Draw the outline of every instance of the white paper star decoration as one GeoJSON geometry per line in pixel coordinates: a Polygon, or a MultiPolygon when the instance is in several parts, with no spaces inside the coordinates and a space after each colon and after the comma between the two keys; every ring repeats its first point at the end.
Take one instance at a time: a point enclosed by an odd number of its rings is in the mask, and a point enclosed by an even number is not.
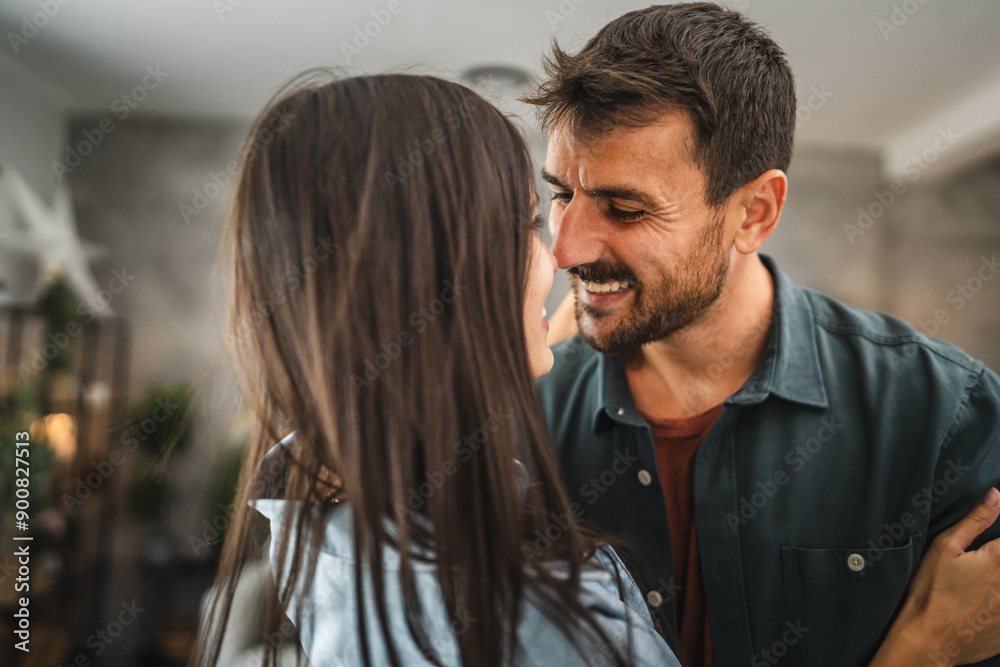
{"type": "Polygon", "coordinates": [[[113,311],[104,299],[99,298],[100,289],[89,268],[90,262],[104,253],[104,248],[79,238],[74,220],[73,209],[69,187],[63,183],[56,190],[52,206],[47,206],[16,171],[5,165],[0,171],[0,188],[7,198],[12,215],[9,221],[0,216],[0,274],[10,286],[24,283],[24,276],[11,275],[34,262],[34,276],[26,278],[31,285],[30,298],[37,301],[55,274],[65,274],[70,287],[79,299],[101,315],[112,315],[113,311]],[[7,261],[15,258],[23,261],[7,261]]]}

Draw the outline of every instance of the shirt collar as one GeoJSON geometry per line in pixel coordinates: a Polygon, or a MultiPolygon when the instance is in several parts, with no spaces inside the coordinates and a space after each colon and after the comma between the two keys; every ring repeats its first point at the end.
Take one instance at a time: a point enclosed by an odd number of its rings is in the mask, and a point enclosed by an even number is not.
{"type": "MultiPolygon", "coordinates": [[[[727,404],[748,405],[761,403],[771,394],[787,400],[805,405],[824,408],[828,407],[816,341],[816,328],[811,307],[804,290],[789,279],[769,256],[761,254],[761,259],[773,278],[775,297],[769,339],[760,363],[741,388],[726,400],[727,404]]],[[[599,354],[597,376],[600,405],[595,406],[592,423],[593,431],[599,430],[602,413],[614,421],[624,425],[645,426],[646,422],[636,410],[626,377],[623,354],[599,354]]]]}

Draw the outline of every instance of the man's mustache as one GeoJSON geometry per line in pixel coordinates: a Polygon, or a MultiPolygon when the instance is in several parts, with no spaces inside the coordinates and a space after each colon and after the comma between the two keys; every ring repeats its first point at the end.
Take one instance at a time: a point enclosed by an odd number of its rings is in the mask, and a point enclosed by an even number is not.
{"type": "Polygon", "coordinates": [[[583,265],[579,265],[568,269],[569,273],[586,282],[608,283],[616,281],[621,282],[627,282],[632,286],[638,286],[639,282],[634,273],[627,266],[603,260],[598,261],[583,265]]]}

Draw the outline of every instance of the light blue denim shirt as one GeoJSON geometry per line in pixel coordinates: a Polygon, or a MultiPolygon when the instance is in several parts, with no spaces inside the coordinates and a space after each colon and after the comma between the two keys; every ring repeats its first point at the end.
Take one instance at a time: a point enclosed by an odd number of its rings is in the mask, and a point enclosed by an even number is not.
{"type": "MultiPolygon", "coordinates": [[[[355,574],[351,534],[352,511],[346,502],[330,514],[317,558],[315,579],[304,598],[302,618],[296,620],[304,652],[315,667],[362,666],[362,645],[357,630],[357,606],[355,600],[355,574]]],[[[614,551],[607,547],[597,553],[601,568],[587,569],[582,576],[580,599],[599,621],[608,637],[624,650],[628,621],[637,665],[680,667],[672,651],[652,626],[649,613],[636,586],[614,551]],[[623,575],[626,593],[624,601],[619,598],[612,573],[616,566],[623,575]]],[[[526,600],[517,633],[522,656],[517,665],[544,665],[548,667],[613,664],[611,646],[586,646],[582,657],[570,641],[530,600],[526,600]]],[[[441,595],[433,564],[417,562],[413,564],[418,594],[425,613],[425,629],[434,649],[444,665],[461,665],[456,636],[476,620],[460,612],[453,618],[449,617],[441,595]]],[[[406,627],[399,572],[400,555],[388,546],[384,553],[386,599],[401,601],[388,607],[390,633],[404,666],[430,665],[406,627]]],[[[270,520],[272,536],[269,555],[272,571],[278,581],[276,552],[286,528],[284,521],[285,500],[257,499],[248,503],[270,520]]],[[[367,641],[374,666],[387,664],[387,650],[379,628],[370,579],[366,576],[367,641]]],[[[289,609],[294,609],[302,595],[301,584],[293,594],[289,609]]],[[[298,511],[305,505],[297,501],[298,511]]]]}

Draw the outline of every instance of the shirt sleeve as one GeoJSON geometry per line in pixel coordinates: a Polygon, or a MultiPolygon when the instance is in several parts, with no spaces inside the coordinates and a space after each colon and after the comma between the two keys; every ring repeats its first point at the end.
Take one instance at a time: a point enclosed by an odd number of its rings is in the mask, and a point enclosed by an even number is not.
{"type": "MultiPolygon", "coordinates": [[[[936,464],[933,481],[928,488],[921,489],[913,499],[914,506],[930,513],[928,542],[938,534],[966,516],[982,499],[990,488],[1000,484],[1000,377],[990,369],[983,368],[977,376],[973,375],[971,385],[959,406],[952,426],[947,433],[936,464]]],[[[1000,520],[982,533],[969,548],[977,548],[986,542],[1000,537],[1000,520]]]]}
{"type": "MultiPolygon", "coordinates": [[[[636,584],[613,548],[603,545],[595,551],[594,560],[612,575],[600,580],[588,580],[584,586],[584,601],[595,617],[601,621],[604,631],[622,654],[626,655],[628,638],[631,636],[636,665],[661,665],[665,667],[681,667],[676,657],[665,641],[655,629],[648,609],[636,584]],[[622,590],[620,593],[614,577],[615,572],[622,577],[622,590]]],[[[610,660],[614,648],[610,646],[595,647],[592,664],[612,664],[610,660]],[[607,662],[601,662],[602,656],[607,662]]]]}
{"type": "Polygon", "coordinates": [[[622,592],[624,596],[623,601],[631,611],[651,625],[652,619],[648,608],[643,599],[642,594],[634,580],[615,550],[607,544],[596,550],[594,558],[601,567],[613,575],[602,582],[605,588],[613,595],[622,599],[614,575],[619,574],[622,579],[622,592]]]}
{"type": "Polygon", "coordinates": [[[616,652],[627,657],[628,645],[630,640],[633,659],[632,664],[645,667],[681,667],[673,651],[651,624],[648,610],[640,614],[614,592],[610,591],[603,582],[587,581],[584,585],[581,600],[601,626],[609,641],[604,645],[592,647],[586,665],[613,664],[612,657],[616,652]]]}

